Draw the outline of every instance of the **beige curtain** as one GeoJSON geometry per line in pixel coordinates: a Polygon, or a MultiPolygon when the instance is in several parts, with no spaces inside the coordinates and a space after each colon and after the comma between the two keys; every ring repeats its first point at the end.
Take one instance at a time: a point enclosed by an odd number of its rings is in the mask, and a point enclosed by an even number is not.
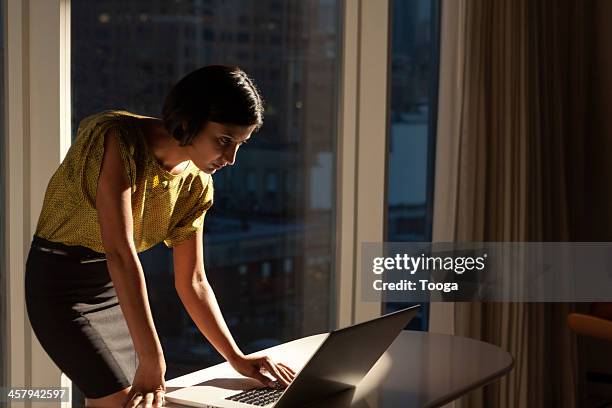
{"type": "MultiPolygon", "coordinates": [[[[599,114],[590,108],[595,87],[589,79],[598,68],[593,63],[594,14],[595,2],[576,0],[442,0],[441,63],[434,210],[434,241],[495,241],[502,242],[599,240],[611,229],[597,227],[603,234],[593,235],[597,225],[611,216],[604,209],[611,201],[601,204],[598,215],[594,215],[592,205],[598,195],[588,190],[588,184],[609,183],[610,177],[597,170],[596,165],[609,166],[603,152],[611,145],[593,125],[599,114]]],[[[456,303],[454,320],[455,333],[497,344],[515,356],[515,366],[512,372],[498,381],[463,398],[456,407],[575,407],[577,402],[576,340],[566,327],[566,315],[575,308],[572,304],[502,303],[456,303]]]]}

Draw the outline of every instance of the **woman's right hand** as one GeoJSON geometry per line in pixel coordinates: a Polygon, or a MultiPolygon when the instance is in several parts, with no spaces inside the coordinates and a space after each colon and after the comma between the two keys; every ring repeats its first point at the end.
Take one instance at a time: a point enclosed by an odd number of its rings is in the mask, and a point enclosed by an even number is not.
{"type": "Polygon", "coordinates": [[[165,360],[162,356],[161,358],[145,359],[139,362],[139,363],[129,395],[128,401],[124,408],[135,408],[141,406],[146,408],[163,407],[165,396],[165,379],[166,365],[165,360]]]}

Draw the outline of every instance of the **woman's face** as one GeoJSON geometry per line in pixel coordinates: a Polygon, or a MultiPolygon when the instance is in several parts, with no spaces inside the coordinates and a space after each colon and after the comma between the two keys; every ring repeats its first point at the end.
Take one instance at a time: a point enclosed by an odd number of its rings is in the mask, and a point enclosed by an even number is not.
{"type": "Polygon", "coordinates": [[[209,121],[193,140],[191,145],[185,146],[191,161],[201,170],[212,175],[218,170],[227,165],[233,165],[236,159],[236,155],[239,147],[249,139],[256,125],[246,126],[230,125],[209,121]]]}

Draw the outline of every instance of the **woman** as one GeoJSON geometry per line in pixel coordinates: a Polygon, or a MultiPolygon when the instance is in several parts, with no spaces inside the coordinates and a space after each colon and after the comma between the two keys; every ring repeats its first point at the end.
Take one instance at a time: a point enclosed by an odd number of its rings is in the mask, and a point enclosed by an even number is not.
{"type": "Polygon", "coordinates": [[[26,264],[26,306],[33,329],[42,346],[57,365],[84,393],[88,407],[135,407],[142,402],[146,407],[162,405],[165,391],[164,379],[166,364],[150,311],[143,271],[137,254],[162,241],[173,248],[175,287],[186,309],[202,333],[239,373],[257,379],[265,385],[288,385],[296,374],[290,368],[267,357],[247,357],[240,350],[230,334],[205,275],[202,251],[202,222],[213,201],[212,175],[224,166],[234,164],[238,149],[262,123],[262,100],[252,80],[238,67],[206,66],[189,74],[174,86],[164,101],[162,120],[122,111],[107,111],[87,117],[80,124],[75,142],[49,183],[26,264]]]}

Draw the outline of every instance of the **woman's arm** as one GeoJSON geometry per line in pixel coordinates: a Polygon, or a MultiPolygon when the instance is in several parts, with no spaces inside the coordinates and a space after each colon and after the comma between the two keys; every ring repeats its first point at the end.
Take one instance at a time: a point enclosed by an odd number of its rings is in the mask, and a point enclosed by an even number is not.
{"type": "Polygon", "coordinates": [[[281,363],[276,363],[267,356],[244,356],[236,344],[224,320],[213,291],[206,278],[203,261],[203,244],[202,229],[199,229],[192,238],[183,241],[173,248],[175,287],[185,307],[198,328],[212,344],[222,355],[239,373],[256,379],[265,385],[274,386],[270,379],[261,373],[261,369],[265,370],[277,379],[279,385],[288,385],[295,376],[295,372],[289,367],[281,363]]]}
{"type": "Polygon", "coordinates": [[[217,300],[205,274],[203,260],[203,247],[202,228],[194,234],[193,238],[181,242],[173,248],[175,283],[176,290],[187,311],[198,328],[226,360],[230,362],[244,356],[234,340],[221,313],[217,300]]]}
{"type": "Polygon", "coordinates": [[[144,275],[133,241],[133,226],[130,183],[120,156],[118,134],[111,130],[105,134],[104,151],[96,193],[96,204],[102,240],[106,255],[109,272],[114,285],[120,305],[140,360],[163,359],[163,352],[154,325],[149,305],[144,275]]]}

